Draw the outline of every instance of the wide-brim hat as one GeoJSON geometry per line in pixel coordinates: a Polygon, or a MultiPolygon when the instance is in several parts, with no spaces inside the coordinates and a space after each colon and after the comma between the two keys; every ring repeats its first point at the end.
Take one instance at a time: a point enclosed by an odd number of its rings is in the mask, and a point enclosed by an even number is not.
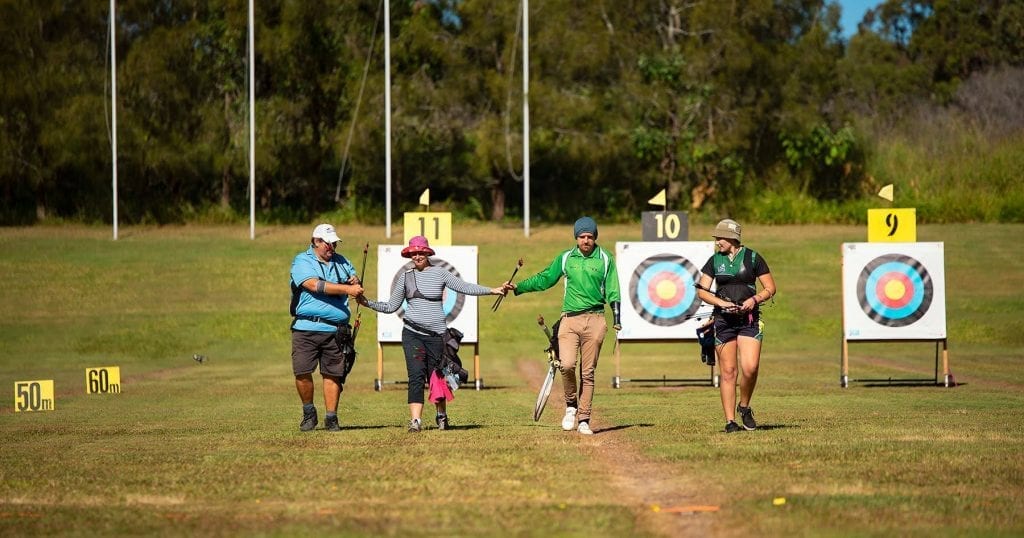
{"type": "Polygon", "coordinates": [[[410,258],[415,254],[424,254],[428,256],[436,255],[434,251],[429,245],[427,238],[423,236],[415,236],[410,239],[408,246],[401,251],[401,257],[410,258]]]}
{"type": "Polygon", "coordinates": [[[741,236],[741,225],[731,219],[722,219],[716,226],[712,236],[715,238],[722,238],[740,240],[741,236]]]}

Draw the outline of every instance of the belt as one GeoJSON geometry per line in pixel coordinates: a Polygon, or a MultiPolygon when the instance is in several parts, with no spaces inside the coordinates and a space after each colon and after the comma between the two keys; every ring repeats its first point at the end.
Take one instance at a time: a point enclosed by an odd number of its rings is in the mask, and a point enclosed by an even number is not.
{"type": "Polygon", "coordinates": [[[339,327],[343,325],[347,325],[347,322],[339,322],[330,320],[317,316],[294,315],[296,320],[305,320],[314,322],[327,324],[335,327],[339,327]]]}
{"type": "Polygon", "coordinates": [[[599,313],[604,314],[604,308],[602,305],[601,307],[597,307],[585,310],[573,312],[569,312],[565,313],[565,317],[572,317],[587,314],[599,313]]]}

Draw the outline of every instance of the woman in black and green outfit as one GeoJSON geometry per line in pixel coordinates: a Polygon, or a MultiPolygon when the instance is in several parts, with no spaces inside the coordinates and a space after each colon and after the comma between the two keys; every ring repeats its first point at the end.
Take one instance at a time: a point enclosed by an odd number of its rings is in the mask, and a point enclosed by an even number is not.
{"type": "Polygon", "coordinates": [[[724,219],[717,224],[714,233],[716,252],[703,267],[698,293],[703,301],[714,306],[715,330],[715,343],[721,375],[720,392],[726,421],[725,432],[732,433],[742,429],[735,421],[735,412],[740,414],[743,429],[754,430],[756,425],[750,403],[757,380],[763,333],[759,305],[776,294],[775,282],[762,255],[740,244],[741,226],[732,219],[724,219]],[[740,373],[740,398],[737,406],[736,397],[737,365],[740,373]],[[713,279],[716,285],[715,292],[709,292],[713,279]],[[761,290],[757,291],[757,281],[761,284],[761,290]]]}

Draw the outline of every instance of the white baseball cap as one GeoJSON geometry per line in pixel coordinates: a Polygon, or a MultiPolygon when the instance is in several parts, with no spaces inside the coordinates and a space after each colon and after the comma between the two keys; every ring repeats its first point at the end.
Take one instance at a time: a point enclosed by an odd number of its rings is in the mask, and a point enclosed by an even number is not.
{"type": "Polygon", "coordinates": [[[341,240],[336,233],[335,229],[332,225],[324,223],[325,224],[320,224],[313,229],[312,237],[321,239],[329,243],[341,242],[341,240]]]}

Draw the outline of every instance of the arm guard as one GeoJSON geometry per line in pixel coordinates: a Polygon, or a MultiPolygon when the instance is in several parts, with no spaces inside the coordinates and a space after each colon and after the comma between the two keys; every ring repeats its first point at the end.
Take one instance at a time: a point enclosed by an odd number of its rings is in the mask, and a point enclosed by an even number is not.
{"type": "Polygon", "coordinates": [[[613,323],[614,327],[621,327],[620,301],[611,301],[610,304],[613,316],[613,323]]]}

